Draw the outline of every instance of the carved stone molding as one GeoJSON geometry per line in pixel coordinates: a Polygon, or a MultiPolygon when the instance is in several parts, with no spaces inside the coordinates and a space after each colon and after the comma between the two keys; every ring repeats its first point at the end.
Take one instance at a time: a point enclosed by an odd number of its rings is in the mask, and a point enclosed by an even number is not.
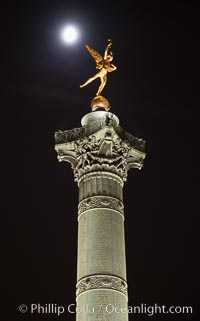
{"type": "Polygon", "coordinates": [[[78,141],[74,142],[74,147],[76,154],[77,164],[74,168],[74,175],[79,179],[83,175],[85,171],[89,170],[89,171],[93,170],[90,166],[96,165],[100,165],[100,169],[104,164],[108,169],[112,166],[114,171],[119,175],[124,178],[127,176],[127,158],[130,147],[128,144],[123,144],[119,142],[114,142],[107,132],[104,137],[97,140],[95,136],[89,139],[88,138],[78,141]]]}
{"type": "Polygon", "coordinates": [[[115,141],[109,136],[109,132],[107,132],[103,137],[97,140],[95,136],[78,140],[70,144],[71,151],[65,151],[63,154],[61,147],[58,151],[58,157],[59,161],[66,161],[70,162],[73,170],[74,171],[75,181],[79,182],[79,180],[85,173],[89,173],[93,171],[106,171],[111,172],[121,177],[123,181],[126,181],[127,176],[127,172],[130,166],[133,167],[141,168],[143,163],[143,155],[135,155],[135,156],[131,154],[132,150],[130,145],[126,142],[122,141],[119,139],[115,141]]]}
{"type": "Polygon", "coordinates": [[[85,199],[79,203],[78,210],[78,215],[80,215],[85,211],[97,208],[108,208],[117,211],[121,214],[123,215],[124,213],[124,206],[122,202],[115,198],[107,196],[94,196],[86,199],[85,199]]]}
{"type": "Polygon", "coordinates": [[[105,115],[104,116],[89,124],[79,128],[77,128],[70,130],[60,131],[60,130],[55,133],[55,136],[56,144],[61,144],[70,142],[82,139],[91,135],[92,135],[103,128],[107,126],[112,126],[121,139],[124,140],[128,141],[129,144],[136,149],[141,151],[142,153],[144,150],[145,144],[145,140],[139,139],[128,133],[123,129],[120,127],[111,113],[105,113],[105,115]]]}
{"type": "Polygon", "coordinates": [[[126,296],[128,295],[127,289],[127,285],[126,281],[118,277],[109,275],[92,275],[94,276],[89,276],[85,278],[80,280],[77,284],[77,289],[76,294],[77,296],[85,292],[90,290],[107,289],[118,291],[126,296]]]}
{"type": "Polygon", "coordinates": [[[123,181],[121,177],[117,174],[117,170],[115,173],[114,170],[115,170],[111,165],[111,167],[104,165],[101,166],[97,165],[96,166],[92,166],[92,171],[87,170],[87,168],[84,169],[84,175],[83,172],[80,179],[79,180],[79,184],[83,183],[83,182],[95,177],[96,178],[108,178],[118,182],[122,188],[123,186],[123,181]]]}
{"type": "Polygon", "coordinates": [[[144,141],[133,136],[123,130],[112,116],[112,114],[108,113],[109,114],[80,128],[62,132],[60,131],[55,133],[56,143],[55,148],[58,154],[58,161],[66,161],[70,163],[74,173],[75,181],[77,181],[79,186],[82,176],[93,171],[106,171],[118,175],[125,182],[127,178],[127,173],[130,168],[137,168],[141,170],[145,156],[144,150],[144,141]]]}
{"type": "Polygon", "coordinates": [[[109,175],[110,174],[111,174],[119,179],[120,181],[121,186],[123,186],[123,182],[126,181],[127,177],[127,171],[121,168],[117,168],[115,165],[109,164],[92,164],[79,169],[78,171],[74,170],[74,174],[75,180],[76,181],[78,182],[78,186],[88,175],[94,175],[94,174],[98,176],[98,175],[102,174],[102,172],[109,175]]]}

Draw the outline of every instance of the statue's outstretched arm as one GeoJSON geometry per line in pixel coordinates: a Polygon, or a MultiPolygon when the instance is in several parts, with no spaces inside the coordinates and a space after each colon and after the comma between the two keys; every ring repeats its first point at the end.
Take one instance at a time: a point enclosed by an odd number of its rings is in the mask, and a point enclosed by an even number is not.
{"type": "Polygon", "coordinates": [[[111,64],[112,71],[115,71],[117,68],[115,65],[111,64]]]}
{"type": "Polygon", "coordinates": [[[104,60],[106,60],[108,55],[108,51],[112,45],[112,40],[110,39],[108,39],[108,43],[106,48],[105,51],[104,56],[104,60]]]}

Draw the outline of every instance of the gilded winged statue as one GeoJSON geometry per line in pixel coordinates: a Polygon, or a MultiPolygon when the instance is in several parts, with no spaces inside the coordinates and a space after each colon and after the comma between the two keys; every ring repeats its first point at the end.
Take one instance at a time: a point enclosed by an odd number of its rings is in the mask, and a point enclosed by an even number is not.
{"type": "Polygon", "coordinates": [[[87,80],[84,84],[80,85],[81,88],[87,85],[93,81],[98,78],[100,78],[101,82],[101,83],[96,94],[96,96],[99,96],[101,93],[106,84],[107,80],[107,73],[115,71],[118,68],[112,64],[111,63],[112,59],[113,61],[113,55],[110,49],[112,45],[112,41],[109,39],[107,40],[108,44],[107,45],[104,53],[104,57],[95,50],[93,49],[88,45],[86,45],[86,48],[94,59],[96,63],[96,69],[99,69],[100,71],[92,77],[87,80]]]}

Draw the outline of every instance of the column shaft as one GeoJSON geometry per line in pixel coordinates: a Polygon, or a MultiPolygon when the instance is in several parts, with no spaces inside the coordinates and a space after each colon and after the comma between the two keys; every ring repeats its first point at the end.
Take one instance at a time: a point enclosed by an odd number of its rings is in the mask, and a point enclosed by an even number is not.
{"type": "Polygon", "coordinates": [[[77,321],[94,321],[98,320],[115,321],[128,321],[127,308],[127,295],[126,272],[124,229],[124,219],[122,193],[122,188],[123,184],[122,179],[118,176],[108,172],[100,172],[98,173],[91,173],[81,179],[79,186],[79,211],[78,219],[79,223],[78,232],[77,297],[77,309],[80,311],[87,307],[87,312],[83,313],[77,313],[77,321]]]}

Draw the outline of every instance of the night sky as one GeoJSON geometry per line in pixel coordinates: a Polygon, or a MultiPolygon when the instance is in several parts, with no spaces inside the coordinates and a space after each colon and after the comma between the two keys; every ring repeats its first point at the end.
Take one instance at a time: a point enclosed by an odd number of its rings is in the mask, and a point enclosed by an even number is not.
{"type": "Polygon", "coordinates": [[[1,232],[3,249],[1,256],[3,282],[2,295],[6,301],[1,311],[2,321],[39,320],[75,320],[74,314],[55,315],[21,314],[18,309],[21,304],[39,303],[44,305],[50,303],[67,306],[75,302],[77,239],[77,217],[78,191],[69,163],[58,163],[54,145],[54,131],[80,127],[81,118],[90,111],[90,102],[99,87],[99,79],[82,89],[78,86],[96,72],[94,62],[85,48],[86,43],[102,54],[108,38],[112,38],[113,63],[118,67],[117,71],[109,74],[107,84],[102,94],[110,101],[112,112],[119,117],[121,127],[135,136],[146,140],[146,157],[142,171],[131,169],[124,187],[126,250],[130,306],[143,304],[152,305],[191,305],[195,311],[193,315],[130,315],[130,320],[157,320],[161,321],[200,320],[199,305],[199,222],[199,118],[198,87],[199,79],[197,72],[198,58],[197,50],[199,41],[199,8],[192,1],[152,2],[146,5],[140,1],[71,1],[63,0],[39,1],[27,0],[7,3],[1,8],[3,31],[1,39],[2,51],[5,55],[2,61],[1,76],[3,91],[1,98],[2,159],[3,189],[7,191],[3,201],[1,232]],[[59,34],[61,27],[72,22],[81,29],[81,38],[72,47],[62,43],[59,34]]]}

